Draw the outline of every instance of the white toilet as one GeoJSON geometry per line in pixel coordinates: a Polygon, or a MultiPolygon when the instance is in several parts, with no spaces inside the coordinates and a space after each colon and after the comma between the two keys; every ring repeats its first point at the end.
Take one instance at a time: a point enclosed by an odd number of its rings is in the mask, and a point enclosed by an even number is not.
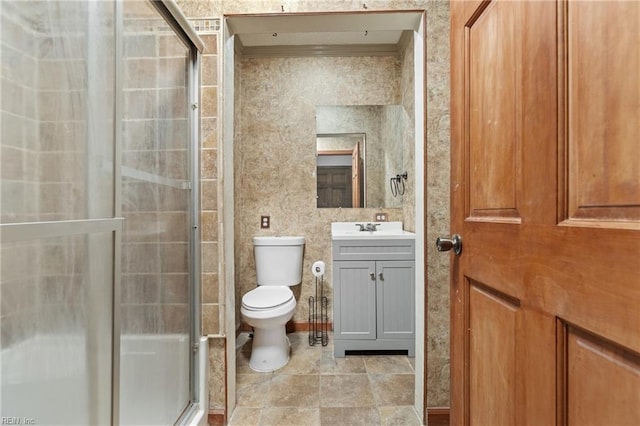
{"type": "Polygon", "coordinates": [[[296,306],[296,301],[290,287],[299,284],[302,278],[302,265],[304,242],[304,237],[253,237],[258,287],[246,293],[242,298],[241,313],[246,323],[253,327],[254,331],[251,355],[249,365],[251,369],[261,372],[270,372],[285,366],[289,361],[290,343],[286,334],[285,325],[293,316],[296,306]]]}

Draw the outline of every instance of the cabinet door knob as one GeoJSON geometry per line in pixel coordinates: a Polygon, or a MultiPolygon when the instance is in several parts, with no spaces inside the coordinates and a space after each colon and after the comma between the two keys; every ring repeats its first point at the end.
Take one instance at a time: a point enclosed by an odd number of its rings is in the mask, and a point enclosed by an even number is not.
{"type": "Polygon", "coordinates": [[[370,275],[371,280],[374,281],[375,281],[375,273],[373,272],[371,272],[370,275]]]}
{"type": "Polygon", "coordinates": [[[382,281],[384,281],[383,273],[381,271],[379,274],[379,279],[382,281]]]}

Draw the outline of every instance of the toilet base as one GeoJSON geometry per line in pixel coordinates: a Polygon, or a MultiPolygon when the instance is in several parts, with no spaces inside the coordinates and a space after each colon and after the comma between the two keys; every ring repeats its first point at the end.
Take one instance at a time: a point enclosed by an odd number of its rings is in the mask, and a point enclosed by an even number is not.
{"type": "Polygon", "coordinates": [[[266,328],[254,328],[252,347],[249,365],[252,370],[259,372],[271,372],[283,367],[288,363],[290,351],[290,342],[286,334],[285,325],[278,326],[280,327],[266,328]]]}

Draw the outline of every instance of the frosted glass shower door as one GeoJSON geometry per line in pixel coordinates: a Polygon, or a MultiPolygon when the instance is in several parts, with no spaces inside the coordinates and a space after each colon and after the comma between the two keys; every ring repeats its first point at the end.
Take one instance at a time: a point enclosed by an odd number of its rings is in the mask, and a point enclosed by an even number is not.
{"type": "Polygon", "coordinates": [[[2,77],[1,115],[0,198],[0,314],[1,340],[0,367],[1,388],[0,417],[3,424],[78,425],[111,423],[114,262],[114,239],[123,221],[114,218],[114,95],[113,91],[114,45],[114,4],[110,2],[33,1],[4,1],[0,2],[2,77]]]}
{"type": "Polygon", "coordinates": [[[191,204],[189,126],[188,115],[190,51],[149,2],[132,0],[123,2],[123,56],[121,65],[123,88],[122,146],[122,214],[124,218],[124,230],[122,238],[120,397],[120,424],[174,424],[190,402],[190,337],[189,270],[190,208],[191,204]]]}

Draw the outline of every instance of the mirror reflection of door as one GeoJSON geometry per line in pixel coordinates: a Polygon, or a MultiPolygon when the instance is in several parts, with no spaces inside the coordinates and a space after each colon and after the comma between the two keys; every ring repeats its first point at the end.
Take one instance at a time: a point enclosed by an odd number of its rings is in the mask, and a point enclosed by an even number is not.
{"type": "Polygon", "coordinates": [[[360,168],[361,160],[360,162],[359,144],[355,144],[351,155],[352,159],[351,173],[352,183],[352,207],[363,207],[362,200],[363,199],[361,191],[363,185],[361,185],[361,166],[360,168]]]}
{"type": "Polygon", "coordinates": [[[317,180],[317,208],[361,208],[367,206],[367,184],[368,174],[366,170],[366,135],[362,133],[329,133],[327,134],[317,134],[316,142],[317,166],[316,172],[317,180]]]}
{"type": "Polygon", "coordinates": [[[359,153],[358,143],[353,150],[318,151],[317,168],[317,207],[322,208],[333,208],[342,207],[346,208],[359,207],[363,207],[363,174],[361,170],[363,163],[359,153]]]}

